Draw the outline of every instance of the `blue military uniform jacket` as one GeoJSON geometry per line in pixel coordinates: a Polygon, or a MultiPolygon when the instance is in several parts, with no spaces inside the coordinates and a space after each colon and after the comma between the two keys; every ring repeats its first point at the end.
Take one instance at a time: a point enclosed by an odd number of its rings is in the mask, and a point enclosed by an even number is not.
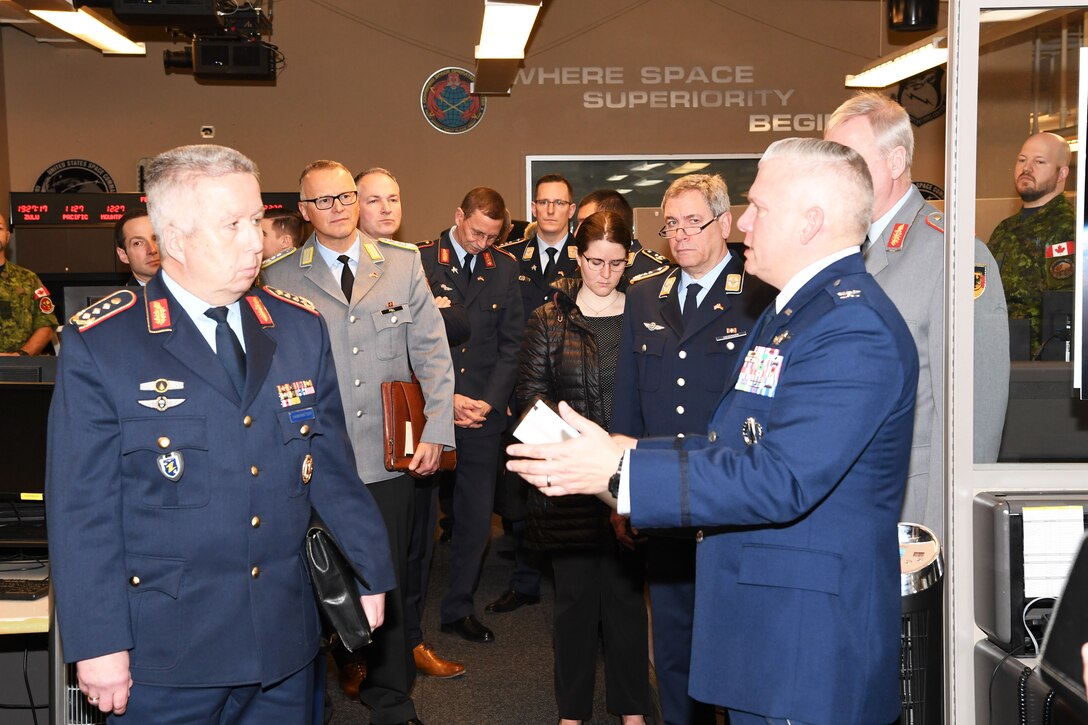
{"type": "Polygon", "coordinates": [[[438,240],[419,243],[420,258],[433,295],[447,295],[453,303],[463,303],[470,329],[468,340],[450,348],[456,379],[456,393],[488,402],[493,408],[482,428],[456,428],[457,436],[494,434],[502,431],[506,424],[506,409],[516,379],[517,359],[524,331],[522,300],[518,287],[518,265],[511,255],[501,250],[490,249],[478,254],[474,262],[471,283],[461,268],[447,229],[438,240]]]}
{"type": "Polygon", "coordinates": [[[307,300],[253,289],[240,300],[248,375],[241,400],[213,350],[158,276],[141,291],[122,290],[74,316],[65,330],[49,424],[49,459],[46,494],[51,562],[64,657],[71,662],[129,649],[132,679],[145,684],[183,686],[272,684],[308,665],[317,651],[320,623],[302,553],[303,537],[313,508],[317,510],[375,594],[396,586],[385,528],[375,502],[358,477],[347,433],[326,326],[307,300]]]}
{"type": "Polygon", "coordinates": [[[864,268],[860,255],[854,254],[830,264],[802,287],[781,311],[755,326],[734,381],[714,412],[707,435],[643,440],[631,454],[630,472],[632,523],[637,526],[730,526],[699,535],[690,694],[696,699],[766,716],[818,723],[887,723],[900,712],[899,669],[900,608],[897,526],[909,459],[918,364],[913,339],[899,312],[864,268]]]}
{"type": "Polygon", "coordinates": [[[555,292],[550,285],[552,279],[579,276],[579,269],[577,263],[577,251],[573,234],[568,234],[556,257],[556,270],[546,278],[542,270],[542,263],[536,236],[503,244],[497,248],[512,256],[516,261],[518,269],[518,280],[522,297],[523,327],[534,310],[551,299],[555,292]]]}
{"type": "Polygon", "coordinates": [[[774,290],[759,280],[743,273],[744,259],[739,250],[731,249],[732,257],[702,301],[693,321],[684,327],[678,298],[680,268],[642,280],[628,290],[619,356],[611,431],[636,437],[671,435],[683,432],[703,432],[743,349],[752,325],[775,295],[774,290]]]}

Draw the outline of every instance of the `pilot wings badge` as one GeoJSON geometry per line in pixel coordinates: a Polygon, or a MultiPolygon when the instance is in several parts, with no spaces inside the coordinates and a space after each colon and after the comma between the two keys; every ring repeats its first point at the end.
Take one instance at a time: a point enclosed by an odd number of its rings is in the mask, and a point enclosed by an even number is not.
{"type": "Polygon", "coordinates": [[[645,328],[652,332],[660,331],[665,329],[665,327],[654,322],[646,322],[642,324],[644,324],[645,328]]]}

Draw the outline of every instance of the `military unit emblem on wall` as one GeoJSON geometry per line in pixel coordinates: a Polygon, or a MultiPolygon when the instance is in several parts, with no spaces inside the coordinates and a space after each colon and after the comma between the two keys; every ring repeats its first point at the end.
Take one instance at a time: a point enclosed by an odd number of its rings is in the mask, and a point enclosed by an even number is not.
{"type": "Polygon", "coordinates": [[[423,86],[420,99],[421,106],[424,116],[430,125],[440,132],[451,134],[459,134],[469,131],[481,121],[485,110],[486,99],[470,92],[471,85],[475,80],[474,74],[464,68],[448,67],[437,71],[429,77],[423,86]]]}

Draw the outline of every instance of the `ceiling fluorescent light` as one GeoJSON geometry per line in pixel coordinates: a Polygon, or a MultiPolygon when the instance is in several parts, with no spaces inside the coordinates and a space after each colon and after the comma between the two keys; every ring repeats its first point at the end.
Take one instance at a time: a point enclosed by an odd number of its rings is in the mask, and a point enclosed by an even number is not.
{"type": "Polygon", "coordinates": [[[1022,9],[990,10],[981,10],[979,19],[980,23],[1010,22],[1029,18],[1047,12],[1048,8],[1038,9],[1022,9]]]}
{"type": "Polygon", "coordinates": [[[948,50],[945,36],[933,36],[918,43],[912,45],[890,57],[883,57],[868,65],[858,75],[847,75],[845,79],[845,87],[868,88],[884,88],[948,62],[948,50]]]}
{"type": "Polygon", "coordinates": [[[631,171],[642,172],[650,171],[665,164],[663,162],[659,162],[653,163],[649,162],[645,162],[645,163],[631,167],[631,171]]]}
{"type": "Polygon", "coordinates": [[[492,0],[486,0],[480,42],[475,49],[475,59],[523,59],[525,48],[541,7],[541,2],[528,4],[524,3],[492,0]]]}
{"type": "Polygon", "coordinates": [[[644,187],[651,186],[663,183],[664,179],[645,179],[634,183],[634,186],[639,187],[644,187]]]}
{"type": "Polygon", "coordinates": [[[30,10],[31,14],[67,33],[98,48],[105,54],[136,55],[146,55],[145,43],[135,43],[113,28],[107,25],[92,14],[81,8],[77,11],[54,11],[30,10]]]}
{"type": "Polygon", "coordinates": [[[617,182],[627,178],[628,174],[617,174],[607,178],[606,180],[612,182],[617,182]]]}
{"type": "Polygon", "coordinates": [[[710,164],[707,162],[687,162],[668,171],[669,174],[682,175],[690,174],[707,168],[710,164]]]}
{"type": "Polygon", "coordinates": [[[524,55],[526,46],[541,7],[541,2],[485,0],[484,16],[479,44],[475,47],[476,77],[471,89],[473,93],[503,95],[509,93],[524,55]]]}

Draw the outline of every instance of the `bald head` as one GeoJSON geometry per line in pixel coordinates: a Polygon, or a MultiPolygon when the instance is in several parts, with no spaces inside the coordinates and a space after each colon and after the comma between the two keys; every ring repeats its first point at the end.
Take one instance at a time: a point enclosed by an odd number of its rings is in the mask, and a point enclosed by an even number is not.
{"type": "Polygon", "coordinates": [[[758,173],[749,191],[749,206],[737,225],[745,233],[746,270],[780,289],[803,268],[840,250],[860,245],[869,223],[873,200],[873,185],[867,165],[861,155],[848,147],[836,143],[814,139],[784,139],[771,145],[760,160],[758,173]]]}
{"type": "Polygon", "coordinates": [[[1031,136],[1025,141],[1016,159],[1014,180],[1018,194],[1027,208],[1041,207],[1063,192],[1069,171],[1070,149],[1066,140],[1057,134],[1049,133],[1039,133],[1031,136]]]}

